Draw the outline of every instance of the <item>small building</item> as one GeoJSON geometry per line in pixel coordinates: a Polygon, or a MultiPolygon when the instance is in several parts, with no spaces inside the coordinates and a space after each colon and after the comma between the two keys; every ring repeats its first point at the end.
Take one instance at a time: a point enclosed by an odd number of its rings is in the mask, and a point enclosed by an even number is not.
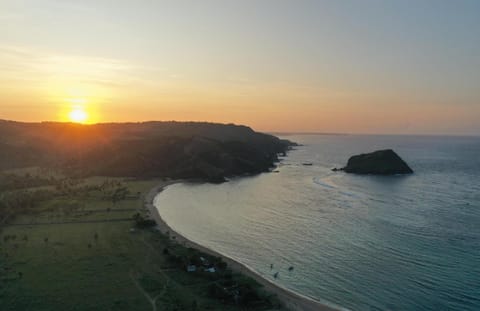
{"type": "Polygon", "coordinates": [[[216,271],[217,270],[213,267],[209,267],[211,268],[205,268],[205,272],[215,273],[216,271]]]}
{"type": "Polygon", "coordinates": [[[205,258],[203,257],[201,257],[199,258],[202,263],[203,266],[205,267],[209,267],[210,265],[209,261],[205,258]]]}

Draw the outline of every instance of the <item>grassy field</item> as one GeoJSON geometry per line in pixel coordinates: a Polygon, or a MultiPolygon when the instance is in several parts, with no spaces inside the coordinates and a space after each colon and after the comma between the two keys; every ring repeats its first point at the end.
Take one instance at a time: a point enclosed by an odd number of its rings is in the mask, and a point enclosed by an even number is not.
{"type": "Polygon", "coordinates": [[[13,310],[180,310],[273,310],[276,303],[259,290],[253,281],[240,275],[233,275],[227,269],[213,273],[202,272],[188,273],[180,261],[205,255],[177,244],[153,228],[147,229],[136,228],[132,216],[138,212],[144,214],[142,196],[160,181],[156,180],[140,181],[102,178],[98,177],[75,183],[65,194],[58,195],[18,214],[0,228],[0,305],[2,311],[13,310]],[[212,287],[224,291],[226,284],[240,288],[255,288],[257,296],[252,297],[252,303],[241,304],[212,294],[212,287]],[[118,200],[110,200],[109,196],[115,187],[128,188],[128,195],[118,200]],[[107,188],[99,190],[98,185],[105,185],[107,180],[112,189],[107,188]]]}

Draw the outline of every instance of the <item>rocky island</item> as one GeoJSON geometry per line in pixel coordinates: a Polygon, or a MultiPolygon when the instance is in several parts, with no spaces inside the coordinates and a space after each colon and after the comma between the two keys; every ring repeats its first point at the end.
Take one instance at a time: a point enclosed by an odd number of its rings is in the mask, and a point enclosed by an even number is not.
{"type": "Polygon", "coordinates": [[[352,156],[348,161],[346,167],[339,169],[335,168],[332,170],[337,171],[342,170],[348,173],[361,174],[387,175],[404,174],[411,174],[413,171],[404,160],[397,155],[394,151],[390,149],[380,150],[369,153],[352,156]]]}

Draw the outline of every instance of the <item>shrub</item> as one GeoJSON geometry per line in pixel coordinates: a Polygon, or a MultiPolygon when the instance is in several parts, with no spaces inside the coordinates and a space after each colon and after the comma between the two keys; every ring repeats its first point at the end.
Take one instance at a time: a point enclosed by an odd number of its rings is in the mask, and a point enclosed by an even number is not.
{"type": "Polygon", "coordinates": [[[150,219],[146,219],[141,215],[138,213],[137,213],[133,216],[133,220],[135,221],[135,226],[139,228],[146,228],[156,226],[156,222],[155,221],[150,219]]]}

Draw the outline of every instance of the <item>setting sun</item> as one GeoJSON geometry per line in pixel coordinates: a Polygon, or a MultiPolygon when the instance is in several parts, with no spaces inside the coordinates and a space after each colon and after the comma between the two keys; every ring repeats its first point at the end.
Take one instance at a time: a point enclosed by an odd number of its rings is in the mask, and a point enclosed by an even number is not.
{"type": "Polygon", "coordinates": [[[74,108],[69,114],[69,118],[71,122],[80,123],[85,123],[88,119],[88,115],[86,111],[81,108],[74,108]]]}

